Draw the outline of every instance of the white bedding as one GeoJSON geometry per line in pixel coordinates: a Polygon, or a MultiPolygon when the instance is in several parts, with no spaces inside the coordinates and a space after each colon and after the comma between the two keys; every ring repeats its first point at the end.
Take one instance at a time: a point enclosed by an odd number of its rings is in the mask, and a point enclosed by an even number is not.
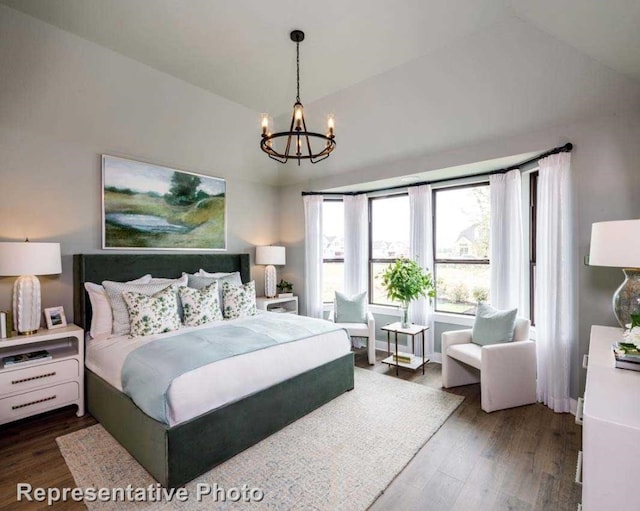
{"type": "MultiPolygon", "coordinates": [[[[267,388],[306,371],[339,358],[350,352],[350,342],[344,330],[339,330],[224,359],[183,374],[174,380],[167,394],[167,414],[170,426],[178,424],[267,388]]],[[[126,356],[133,350],[153,340],[204,328],[214,328],[216,324],[182,329],[177,332],[137,338],[125,336],[88,340],[86,344],[86,367],[122,392],[121,373],[126,356]]],[[[229,324],[237,320],[223,322],[229,324]]]]}

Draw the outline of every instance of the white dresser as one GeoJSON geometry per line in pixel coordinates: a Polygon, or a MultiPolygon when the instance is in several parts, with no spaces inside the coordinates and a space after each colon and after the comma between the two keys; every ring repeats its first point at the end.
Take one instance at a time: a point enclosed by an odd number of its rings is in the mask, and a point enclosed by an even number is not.
{"type": "Polygon", "coordinates": [[[640,499],[637,494],[640,482],[640,372],[614,368],[612,344],[621,339],[622,330],[618,328],[598,326],[593,326],[591,333],[583,411],[582,506],[583,511],[640,511],[640,499]]]}

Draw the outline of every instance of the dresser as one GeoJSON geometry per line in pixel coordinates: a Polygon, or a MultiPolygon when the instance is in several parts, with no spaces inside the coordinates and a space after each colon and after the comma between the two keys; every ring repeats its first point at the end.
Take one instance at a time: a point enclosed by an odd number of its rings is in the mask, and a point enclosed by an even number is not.
{"type": "Polygon", "coordinates": [[[74,325],[50,330],[41,328],[35,335],[13,337],[6,339],[0,339],[0,425],[67,405],[77,405],[79,418],[84,414],[84,330],[74,325]],[[6,364],[4,358],[36,351],[46,350],[50,356],[48,360],[34,361],[11,365],[6,364]]]}
{"type": "Polygon", "coordinates": [[[623,332],[620,328],[592,326],[589,353],[583,364],[587,369],[586,389],[581,414],[579,409],[577,417],[583,424],[583,443],[581,475],[582,483],[582,511],[638,511],[640,507],[638,495],[638,485],[640,481],[640,372],[615,368],[611,345],[620,340],[623,332]]]}

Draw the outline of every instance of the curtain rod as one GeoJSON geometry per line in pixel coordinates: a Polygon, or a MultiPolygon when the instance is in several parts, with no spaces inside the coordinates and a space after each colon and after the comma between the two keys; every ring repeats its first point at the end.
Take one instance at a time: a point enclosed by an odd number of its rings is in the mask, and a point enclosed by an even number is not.
{"type": "Polygon", "coordinates": [[[518,169],[523,166],[549,156],[564,152],[571,152],[573,148],[573,143],[568,143],[563,146],[557,147],[541,154],[512,166],[505,168],[473,174],[449,178],[418,182],[409,184],[382,188],[364,191],[346,192],[301,192],[302,196],[312,195],[335,196],[352,196],[370,193],[376,193],[401,189],[430,184],[434,184],[451,181],[457,179],[461,179],[473,177],[480,177],[501,174],[518,169]]]}

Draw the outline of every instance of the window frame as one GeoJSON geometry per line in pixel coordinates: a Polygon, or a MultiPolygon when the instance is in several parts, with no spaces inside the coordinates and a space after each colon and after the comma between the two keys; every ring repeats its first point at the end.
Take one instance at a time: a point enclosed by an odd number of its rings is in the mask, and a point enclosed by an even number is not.
{"type": "MultiPolygon", "coordinates": [[[[344,266],[344,254],[342,258],[324,258],[324,253],[323,251],[322,265],[324,266],[325,263],[342,263],[344,266]]],[[[338,197],[323,197],[323,202],[337,202],[344,203],[343,199],[338,197]]],[[[323,305],[333,304],[333,301],[322,301],[323,305]]],[[[324,236],[324,232],[321,234],[324,236]]],[[[344,231],[343,233],[343,239],[344,237],[344,231]]],[[[324,203],[323,206],[324,208],[324,203]]],[[[343,207],[344,209],[344,204],[343,207]]],[[[324,222],[324,218],[323,221],[324,222]]]]}
{"type": "Polygon", "coordinates": [[[438,264],[486,265],[490,267],[490,257],[483,259],[463,259],[437,258],[437,192],[450,191],[458,189],[471,188],[486,186],[490,189],[490,184],[488,180],[484,180],[476,182],[457,185],[443,186],[432,189],[432,232],[433,270],[433,278],[436,289],[436,295],[434,299],[434,313],[443,314],[450,314],[462,317],[473,317],[473,315],[443,310],[438,310],[437,268],[438,264]]]}
{"type": "Polygon", "coordinates": [[[373,201],[378,200],[394,198],[404,196],[409,197],[409,194],[407,190],[396,193],[391,193],[372,197],[368,197],[368,287],[369,305],[384,307],[396,307],[396,305],[385,303],[377,303],[373,301],[374,292],[373,294],[374,287],[373,283],[374,279],[373,270],[373,265],[383,263],[392,264],[399,258],[373,258],[373,201]]]}

